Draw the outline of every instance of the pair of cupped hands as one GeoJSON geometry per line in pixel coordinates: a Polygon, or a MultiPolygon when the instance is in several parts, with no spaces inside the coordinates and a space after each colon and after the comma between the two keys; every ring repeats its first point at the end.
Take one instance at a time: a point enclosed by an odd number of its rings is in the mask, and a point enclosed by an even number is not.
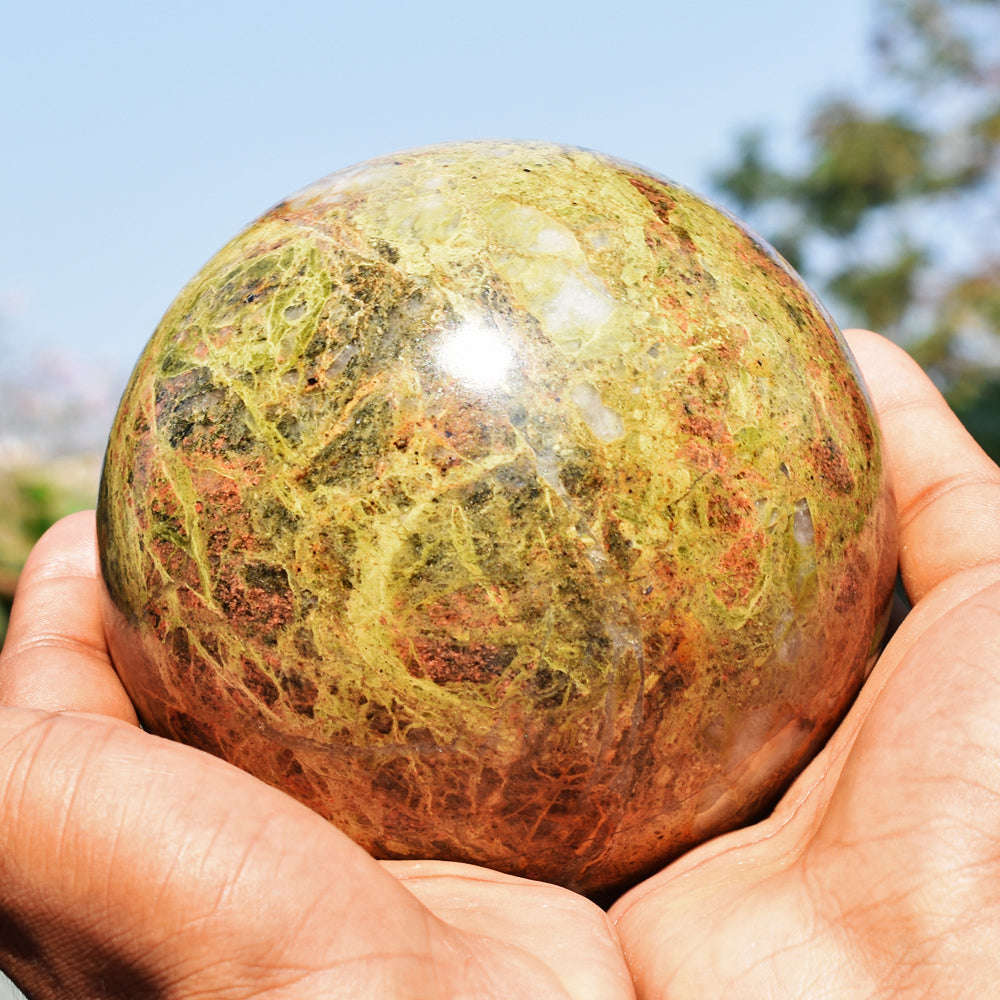
{"type": "Polygon", "coordinates": [[[37,545],[20,581],[0,673],[0,964],[33,1000],[111,998],[133,1000],[377,998],[381,1000],[587,1000],[744,998],[995,997],[1000,963],[1000,472],[973,443],[917,365],[874,333],[849,336],[879,412],[901,527],[901,571],[913,609],[898,628],[847,718],[766,820],[703,844],[628,893],[607,911],[566,890],[466,865],[430,861],[379,863],[305,807],[213,757],[144,733],[109,661],[98,605],[99,581],[92,514],[60,521],[37,545]]]}

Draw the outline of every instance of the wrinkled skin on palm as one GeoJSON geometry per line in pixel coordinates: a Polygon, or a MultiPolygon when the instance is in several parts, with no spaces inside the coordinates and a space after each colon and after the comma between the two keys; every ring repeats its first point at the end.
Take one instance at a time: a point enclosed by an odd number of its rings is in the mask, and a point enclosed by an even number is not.
{"type": "Polygon", "coordinates": [[[537,144],[465,143],[400,154],[340,172],[278,205],[220,251],[178,297],[143,353],[124,396],[108,447],[98,513],[113,659],[146,727],[220,755],[308,803],[379,857],[466,860],[595,893],[628,885],[699,841],[758,816],[818,749],[858,691],[883,630],[895,569],[895,533],[875,422],[840,334],[794,273],[762,242],[689,191],[592,152],[537,144]]]}

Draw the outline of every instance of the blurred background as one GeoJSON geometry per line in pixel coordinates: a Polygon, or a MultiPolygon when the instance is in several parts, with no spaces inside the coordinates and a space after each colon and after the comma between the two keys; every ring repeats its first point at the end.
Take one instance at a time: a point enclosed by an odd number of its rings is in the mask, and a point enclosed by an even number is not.
{"type": "Polygon", "coordinates": [[[14,4],[0,41],[2,234],[0,242],[0,642],[19,570],[34,539],[61,514],[94,504],[101,454],[117,401],[138,354],[174,295],[220,246],[272,203],[325,174],[368,157],[440,141],[496,137],[549,140],[590,147],[640,164],[716,199],[770,239],[799,269],[843,325],[867,325],[891,335],[919,359],[987,451],[1000,454],[1000,0],[847,0],[818,6],[794,0],[636,1],[615,12],[606,4],[509,0],[506,4],[365,2],[115,2],[14,4]]]}

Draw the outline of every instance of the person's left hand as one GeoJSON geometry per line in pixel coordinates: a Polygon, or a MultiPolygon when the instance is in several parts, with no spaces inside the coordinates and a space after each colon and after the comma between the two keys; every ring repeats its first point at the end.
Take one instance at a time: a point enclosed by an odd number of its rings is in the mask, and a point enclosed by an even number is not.
{"type": "Polygon", "coordinates": [[[108,658],[98,601],[99,586],[93,514],[82,514],[57,523],[36,547],[21,577],[0,669],[0,966],[35,1000],[118,998],[133,1000],[360,998],[626,1000],[634,995],[613,928],[600,908],[567,890],[470,866],[437,862],[378,863],[322,818],[289,797],[205,753],[144,733],[108,658]]]}

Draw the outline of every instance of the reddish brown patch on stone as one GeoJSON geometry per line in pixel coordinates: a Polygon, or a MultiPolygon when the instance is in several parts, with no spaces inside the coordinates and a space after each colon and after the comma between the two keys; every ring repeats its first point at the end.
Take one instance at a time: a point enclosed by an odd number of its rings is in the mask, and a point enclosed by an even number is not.
{"type": "MultiPolygon", "coordinates": [[[[283,221],[328,235],[348,245],[355,244],[360,248],[360,243],[355,232],[342,224],[337,226],[337,220],[332,217],[327,204],[321,199],[311,200],[283,201],[269,211],[263,218],[283,221]]],[[[343,201],[344,205],[363,202],[364,198],[356,194],[346,196],[343,201]]],[[[266,248],[262,248],[261,252],[266,252],[266,248]]]]}
{"type": "Polygon", "coordinates": [[[647,200],[660,221],[669,225],[671,213],[677,208],[677,201],[673,198],[663,189],[653,185],[643,178],[633,175],[628,178],[630,184],[647,200]]]}
{"type": "Polygon", "coordinates": [[[737,532],[754,509],[750,500],[746,497],[741,495],[718,492],[711,495],[708,504],[708,522],[710,527],[730,533],[737,532]]]}
{"type": "Polygon", "coordinates": [[[860,603],[869,601],[871,591],[881,582],[873,577],[869,559],[853,543],[846,551],[842,569],[842,575],[835,595],[834,606],[836,611],[841,614],[848,614],[858,607],[860,603]]]}
{"type": "Polygon", "coordinates": [[[294,601],[284,570],[262,564],[253,563],[246,565],[241,573],[227,563],[222,563],[212,593],[230,622],[246,630],[246,634],[267,636],[289,624],[294,618],[294,601]]]}
{"type": "MultiPolygon", "coordinates": [[[[687,434],[723,445],[730,445],[733,439],[727,423],[729,386],[724,375],[701,362],[694,370],[689,373],[686,380],[692,391],[679,401],[681,411],[678,415],[678,427],[687,434]]],[[[693,342],[701,338],[693,336],[693,342]]]]}
{"type": "Polygon", "coordinates": [[[226,346],[233,337],[239,332],[237,327],[231,324],[226,324],[208,332],[210,341],[216,349],[220,349],[226,346]]]}
{"type": "Polygon", "coordinates": [[[848,494],[855,489],[855,481],[845,456],[838,444],[829,435],[811,444],[808,453],[811,464],[819,476],[837,493],[848,494]]]}
{"type": "Polygon", "coordinates": [[[678,574],[675,562],[668,555],[659,555],[652,563],[649,574],[651,581],[649,592],[672,592],[678,584],[678,574]]]}
{"type": "MultiPolygon", "coordinates": [[[[206,608],[204,597],[199,592],[192,589],[181,588],[176,592],[177,600],[183,615],[183,620],[196,630],[201,631],[206,608]]],[[[216,641],[214,635],[209,634],[203,636],[202,641],[206,644],[216,641]]]]}
{"type": "MultiPolygon", "coordinates": [[[[399,801],[410,808],[414,808],[419,802],[421,790],[414,785],[414,777],[412,768],[408,760],[402,757],[391,759],[380,766],[375,773],[372,781],[373,789],[383,792],[391,793],[394,801],[399,801]]],[[[392,856],[387,852],[386,856],[392,856]]]]}
{"type": "Polygon", "coordinates": [[[384,706],[380,704],[370,704],[365,712],[365,723],[370,730],[381,735],[387,735],[393,730],[393,717],[391,712],[384,706]]]}
{"type": "Polygon", "coordinates": [[[834,605],[837,612],[844,615],[855,607],[863,591],[859,579],[850,571],[842,580],[837,591],[834,605]]]}
{"type": "Polygon", "coordinates": [[[448,634],[493,633],[504,624],[486,590],[477,584],[454,591],[421,607],[422,616],[432,628],[448,634]]]}
{"type": "Polygon", "coordinates": [[[433,750],[437,745],[432,732],[429,728],[422,726],[411,726],[405,730],[405,737],[406,743],[421,751],[433,750]]]}
{"type": "Polygon", "coordinates": [[[277,753],[276,760],[280,775],[279,785],[282,789],[303,801],[312,802],[320,799],[319,787],[306,771],[290,749],[284,748],[277,753]]]}
{"type": "Polygon", "coordinates": [[[151,634],[160,642],[165,642],[170,630],[169,626],[165,621],[159,610],[155,607],[151,606],[147,606],[144,610],[142,619],[151,634]]]}
{"type": "Polygon", "coordinates": [[[686,416],[682,419],[680,426],[683,431],[693,436],[701,437],[714,442],[728,444],[733,441],[727,425],[723,419],[712,417],[703,412],[688,412],[685,407],[686,416]]]}
{"type": "Polygon", "coordinates": [[[250,660],[243,658],[241,663],[244,683],[249,691],[259,698],[269,707],[273,707],[279,698],[279,691],[277,686],[268,675],[250,660]]]}
{"type": "Polygon", "coordinates": [[[289,244],[292,240],[286,235],[275,238],[271,238],[266,240],[259,240],[248,248],[248,258],[251,259],[266,256],[276,250],[289,244]]]}
{"type": "Polygon", "coordinates": [[[250,694],[242,687],[234,684],[226,683],[223,687],[223,693],[221,697],[226,701],[231,702],[237,712],[237,718],[255,721],[262,720],[263,713],[259,700],[250,694]]]}
{"type": "Polygon", "coordinates": [[[290,671],[280,675],[280,682],[285,701],[296,714],[310,718],[314,717],[315,707],[319,694],[317,685],[313,680],[297,672],[290,671]]]}
{"type": "Polygon", "coordinates": [[[188,713],[174,709],[170,709],[167,714],[167,722],[170,732],[176,740],[191,746],[201,749],[218,757],[225,757],[224,752],[214,733],[188,713]]]}
{"type": "MultiPolygon", "coordinates": [[[[715,280],[701,265],[696,242],[690,232],[671,218],[678,203],[664,188],[657,185],[651,180],[631,175],[627,179],[651,206],[655,219],[645,225],[645,242],[654,253],[660,255],[669,254],[676,266],[674,273],[669,277],[661,280],[661,284],[673,290],[679,284],[684,287],[688,295],[704,294],[715,287],[715,280]]],[[[676,299],[676,307],[671,310],[676,321],[685,322],[685,305],[680,299],[676,299]]]]}
{"type": "Polygon", "coordinates": [[[512,449],[516,443],[512,430],[502,416],[483,407],[462,401],[449,401],[454,405],[449,405],[428,422],[426,434],[431,444],[430,454],[435,464],[442,469],[449,468],[463,461],[475,461],[512,449]]]}
{"type": "Polygon", "coordinates": [[[687,642],[682,634],[676,631],[668,632],[658,631],[650,634],[645,644],[644,653],[647,664],[659,676],[657,681],[645,695],[645,710],[648,715],[654,705],[661,705],[690,684],[696,672],[690,657],[686,653],[687,642]]]}
{"type": "Polygon", "coordinates": [[[215,666],[208,662],[189,641],[188,633],[185,628],[178,627],[171,630],[166,637],[165,644],[170,651],[173,665],[181,682],[202,690],[206,685],[214,684],[215,666]]]}
{"type": "Polygon", "coordinates": [[[875,454],[875,428],[874,419],[864,392],[854,379],[844,376],[841,385],[841,389],[845,397],[849,399],[856,429],[858,433],[860,446],[864,454],[871,455],[875,454]]]}
{"type": "Polygon", "coordinates": [[[740,360],[746,347],[750,341],[749,331],[743,326],[732,325],[727,328],[719,330],[719,341],[715,349],[716,355],[725,362],[735,364],[740,360]]]}
{"type": "Polygon", "coordinates": [[[754,237],[744,229],[740,228],[740,234],[744,237],[741,242],[734,242],[732,249],[735,256],[759,271],[767,274],[768,278],[783,289],[787,298],[793,301],[796,307],[814,311],[815,307],[810,297],[802,289],[798,281],[787,268],[780,263],[775,251],[754,237]]]}
{"type": "Polygon", "coordinates": [[[195,466],[190,469],[192,488],[216,520],[229,522],[234,515],[242,521],[248,520],[243,510],[241,480],[216,470],[210,466],[195,466]]]}
{"type": "Polygon", "coordinates": [[[725,465],[724,459],[717,449],[699,437],[691,437],[680,450],[682,456],[697,470],[701,473],[720,471],[725,465]]]}
{"type": "Polygon", "coordinates": [[[737,607],[746,603],[757,584],[760,572],[760,554],[765,545],[765,535],[761,532],[753,532],[738,539],[730,546],[720,559],[720,566],[724,579],[714,590],[720,600],[729,607],[737,607]]]}
{"type": "Polygon", "coordinates": [[[182,508],[167,483],[162,483],[157,493],[151,491],[147,511],[153,527],[149,534],[147,544],[151,554],[162,570],[166,570],[172,580],[187,587],[196,588],[200,587],[200,578],[197,564],[186,549],[190,542],[182,508]]]}
{"type": "Polygon", "coordinates": [[[233,553],[250,554],[260,546],[252,524],[250,513],[244,506],[242,490],[248,488],[249,484],[243,476],[231,478],[209,469],[199,468],[191,472],[192,483],[210,515],[202,519],[202,527],[205,534],[205,545],[209,567],[214,570],[219,566],[233,560],[233,553]]]}
{"type": "Polygon", "coordinates": [[[421,637],[412,641],[409,652],[405,659],[408,671],[415,676],[428,678],[439,684],[464,681],[480,684],[487,683],[500,677],[516,656],[517,650],[512,646],[500,646],[483,642],[458,643],[445,639],[421,637]]]}
{"type": "Polygon", "coordinates": [[[684,311],[683,305],[680,299],[677,295],[670,292],[667,292],[657,297],[657,303],[664,313],[671,316],[682,332],[687,333],[689,323],[684,311]]]}

